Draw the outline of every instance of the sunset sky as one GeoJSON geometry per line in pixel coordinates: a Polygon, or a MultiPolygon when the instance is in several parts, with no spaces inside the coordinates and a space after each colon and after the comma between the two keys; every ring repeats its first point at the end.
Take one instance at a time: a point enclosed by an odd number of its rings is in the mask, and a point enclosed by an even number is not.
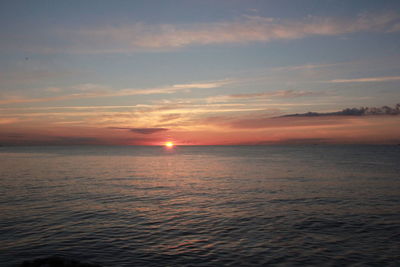
{"type": "Polygon", "coordinates": [[[0,145],[76,145],[93,144],[116,145],[161,145],[168,141],[183,145],[358,143],[389,144],[400,143],[400,113],[397,105],[400,101],[400,1],[336,0],[286,0],[264,1],[240,0],[100,1],[0,1],[0,145]],[[348,108],[375,107],[390,106],[391,111],[374,110],[354,115],[339,111],[348,108]]]}

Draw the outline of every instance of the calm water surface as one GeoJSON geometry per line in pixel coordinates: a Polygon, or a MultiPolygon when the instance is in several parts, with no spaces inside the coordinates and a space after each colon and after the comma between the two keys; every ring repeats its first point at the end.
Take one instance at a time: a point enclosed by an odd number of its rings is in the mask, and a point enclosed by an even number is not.
{"type": "Polygon", "coordinates": [[[317,265],[332,266],[353,265],[400,266],[400,146],[249,146],[216,147],[176,147],[170,150],[160,147],[0,147],[0,266],[13,266],[27,259],[53,255],[59,255],[109,266],[204,266],[317,265]]]}

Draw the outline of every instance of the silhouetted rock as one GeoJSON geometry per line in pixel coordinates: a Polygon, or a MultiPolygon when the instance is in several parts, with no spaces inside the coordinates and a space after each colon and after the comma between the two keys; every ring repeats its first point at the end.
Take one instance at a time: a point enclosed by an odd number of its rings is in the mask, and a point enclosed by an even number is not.
{"type": "Polygon", "coordinates": [[[53,256],[54,257],[41,258],[30,261],[25,261],[19,266],[22,267],[101,267],[100,265],[88,263],[84,263],[74,260],[53,256]]]}

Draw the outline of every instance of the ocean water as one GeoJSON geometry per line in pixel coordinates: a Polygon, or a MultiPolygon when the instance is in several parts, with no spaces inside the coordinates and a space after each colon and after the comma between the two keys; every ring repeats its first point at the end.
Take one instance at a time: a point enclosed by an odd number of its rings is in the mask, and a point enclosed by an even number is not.
{"type": "Polygon", "coordinates": [[[160,147],[0,147],[0,266],[14,266],[25,260],[56,255],[109,266],[302,266],[306,265],[331,266],[400,266],[400,146],[217,146],[164,148],[160,147]]]}

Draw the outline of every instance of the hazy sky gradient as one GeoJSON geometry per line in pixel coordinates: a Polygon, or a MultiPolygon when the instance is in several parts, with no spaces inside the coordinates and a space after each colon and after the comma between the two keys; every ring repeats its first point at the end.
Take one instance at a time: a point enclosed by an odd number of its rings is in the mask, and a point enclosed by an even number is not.
{"type": "Polygon", "coordinates": [[[313,112],[327,113],[360,106],[376,107],[387,106],[394,107],[400,100],[400,1],[337,0],[267,1],[236,0],[197,1],[0,1],[0,144],[21,145],[44,144],[79,144],[158,145],[170,140],[178,144],[196,145],[209,144],[342,143],[400,143],[399,115],[330,116],[316,117],[280,117],[286,114],[313,112]]]}

